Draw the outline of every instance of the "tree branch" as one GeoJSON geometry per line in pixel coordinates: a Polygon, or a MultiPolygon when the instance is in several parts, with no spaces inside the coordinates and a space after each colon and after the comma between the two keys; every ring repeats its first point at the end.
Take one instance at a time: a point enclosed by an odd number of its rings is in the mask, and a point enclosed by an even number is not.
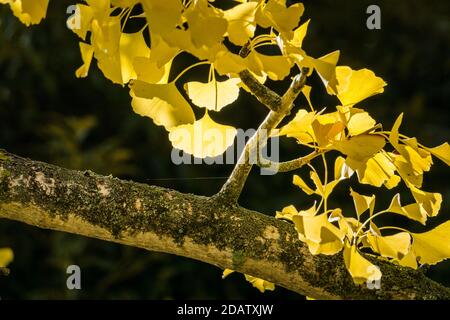
{"type": "Polygon", "coordinates": [[[260,151],[264,148],[271,133],[278,125],[290,112],[293,106],[293,103],[305,84],[308,72],[307,68],[304,68],[301,73],[294,78],[288,90],[280,99],[280,105],[276,109],[279,111],[270,111],[266,118],[259,127],[256,132],[249,140],[245,146],[243,151],[229,178],[220,191],[217,196],[231,203],[236,203],[241,193],[253,165],[250,159],[258,158],[260,151]]]}
{"type": "Polygon", "coordinates": [[[383,273],[380,290],[370,290],[363,286],[356,286],[346,270],[341,255],[327,256],[310,254],[306,245],[299,240],[296,232],[291,224],[241,207],[229,205],[210,198],[180,193],[173,190],[101,176],[88,172],[73,171],[19,157],[0,150],[0,218],[20,221],[38,227],[77,234],[155,251],[170,253],[198,260],[223,268],[228,268],[268,280],[293,291],[316,298],[331,299],[450,299],[450,290],[426,278],[422,272],[380,261],[375,261],[383,273]]]}
{"type": "Polygon", "coordinates": [[[263,159],[260,161],[258,161],[258,166],[265,168],[274,168],[278,172],[288,172],[296,170],[302,167],[313,160],[315,158],[323,153],[319,151],[314,151],[309,154],[298,158],[293,160],[282,162],[274,162],[268,159],[263,159]]]}
{"type": "Polygon", "coordinates": [[[250,91],[260,102],[271,110],[277,112],[281,104],[281,97],[276,93],[263,84],[262,84],[247,70],[245,70],[241,72],[240,71],[239,76],[242,82],[247,86],[250,91]]]}

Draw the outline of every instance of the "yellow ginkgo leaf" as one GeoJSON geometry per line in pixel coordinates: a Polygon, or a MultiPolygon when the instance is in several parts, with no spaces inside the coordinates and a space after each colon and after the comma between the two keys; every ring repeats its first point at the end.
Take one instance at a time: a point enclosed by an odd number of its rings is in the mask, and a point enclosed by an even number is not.
{"type": "Polygon", "coordinates": [[[193,2],[185,12],[184,15],[190,30],[191,40],[195,47],[209,47],[222,41],[224,35],[227,30],[228,24],[227,20],[224,18],[224,14],[220,10],[208,5],[208,0],[200,0],[193,2]]]}
{"type": "Polygon", "coordinates": [[[234,102],[239,97],[239,85],[240,79],[236,78],[232,78],[224,81],[217,81],[214,79],[207,83],[193,81],[185,84],[185,89],[189,97],[195,105],[206,108],[213,111],[220,111],[224,107],[234,102]]]}
{"type": "Polygon", "coordinates": [[[67,22],[67,26],[69,26],[72,31],[76,34],[84,41],[88,32],[91,31],[91,23],[94,16],[94,11],[92,7],[85,5],[81,4],[77,4],[75,13],[70,17],[68,18],[67,22]]]}
{"type": "Polygon", "coordinates": [[[281,212],[277,211],[276,214],[275,218],[280,219],[289,220],[287,221],[292,221],[293,217],[298,215],[305,216],[314,216],[317,212],[316,203],[313,204],[315,205],[305,210],[296,211],[298,210],[292,205],[286,206],[288,207],[283,208],[281,212]]]}
{"type": "Polygon", "coordinates": [[[289,206],[283,208],[281,212],[280,211],[276,211],[276,213],[275,218],[280,219],[289,220],[287,221],[292,221],[292,218],[297,215],[298,215],[298,211],[297,210],[293,205],[289,205],[289,206]]]}
{"type": "Polygon", "coordinates": [[[384,88],[387,84],[382,79],[378,77],[371,71],[367,69],[355,70],[345,66],[340,66],[336,68],[336,76],[338,83],[336,93],[343,106],[352,106],[367,98],[376,94],[384,92],[384,88]]]}
{"type": "Polygon", "coordinates": [[[382,136],[376,135],[366,134],[350,137],[349,139],[338,141],[334,141],[332,147],[337,150],[346,155],[350,158],[357,161],[366,161],[382,150],[385,145],[385,140],[382,136]]]}
{"type": "Polygon", "coordinates": [[[409,185],[414,186],[420,188],[423,182],[423,173],[419,173],[413,170],[411,163],[406,159],[402,155],[398,154],[391,153],[389,158],[393,159],[393,163],[398,173],[408,186],[409,185]]]}
{"type": "Polygon", "coordinates": [[[104,76],[114,83],[121,84],[126,84],[132,79],[136,79],[137,77],[133,64],[136,57],[150,57],[150,50],[147,46],[142,32],[130,33],[125,33],[121,32],[121,23],[119,17],[111,17],[106,24],[101,24],[95,19],[92,24],[92,43],[94,47],[95,56],[98,61],[98,67],[103,72],[104,76]]]}
{"type": "Polygon", "coordinates": [[[314,59],[314,68],[320,77],[324,85],[327,90],[332,90],[334,93],[336,90],[337,83],[336,72],[336,66],[338,62],[340,56],[340,52],[341,51],[337,50],[317,59],[314,59]]]}
{"type": "Polygon", "coordinates": [[[271,291],[275,290],[275,284],[271,282],[249,275],[245,274],[245,279],[252,284],[252,286],[256,288],[262,293],[264,293],[266,289],[267,290],[271,291]]]}
{"type": "Polygon", "coordinates": [[[295,47],[300,48],[302,47],[304,39],[306,35],[310,21],[310,19],[308,20],[296,29],[294,31],[293,37],[291,41],[288,42],[295,47]]]}
{"type": "Polygon", "coordinates": [[[354,171],[347,165],[345,160],[342,156],[338,156],[335,161],[334,172],[334,176],[335,180],[342,180],[350,178],[353,175],[354,171]]]}
{"type": "Polygon", "coordinates": [[[344,248],[344,262],[346,267],[353,279],[356,284],[363,284],[369,281],[379,281],[382,275],[381,271],[374,265],[369,261],[362,256],[358,251],[355,245],[351,245],[346,241],[344,248]]]}
{"type": "Polygon", "coordinates": [[[411,233],[413,240],[412,248],[420,263],[433,265],[443,260],[450,258],[450,220],[440,225],[430,231],[422,233],[411,233]]]}
{"type": "Polygon", "coordinates": [[[307,244],[310,251],[313,255],[319,254],[332,255],[337,253],[342,250],[345,233],[335,226],[330,222],[326,213],[314,216],[306,215],[301,215],[293,216],[292,220],[293,220],[295,228],[299,235],[299,239],[307,244]]]}
{"type": "Polygon", "coordinates": [[[170,37],[172,31],[181,21],[182,16],[181,13],[185,9],[181,1],[177,0],[145,0],[141,2],[149,24],[151,32],[157,33],[164,37],[170,37]]]}
{"type": "Polygon", "coordinates": [[[94,48],[90,45],[85,43],[79,42],[80,50],[83,62],[83,65],[77,69],[75,73],[77,78],[82,78],[87,76],[90,67],[94,52],[94,48]]]}
{"type": "Polygon", "coordinates": [[[214,65],[215,70],[221,75],[237,74],[246,69],[245,60],[238,55],[228,51],[226,48],[223,48],[217,52],[215,56],[211,61],[214,65]]]}
{"type": "Polygon", "coordinates": [[[314,183],[316,187],[315,193],[321,196],[325,199],[327,199],[332,192],[334,188],[339,182],[339,180],[334,180],[330,182],[325,185],[322,184],[321,180],[318,175],[314,170],[310,174],[311,179],[314,183]]]}
{"type": "Polygon", "coordinates": [[[281,128],[278,134],[282,136],[286,135],[288,137],[292,137],[297,139],[299,143],[303,143],[305,144],[309,143],[314,142],[314,133],[312,127],[312,123],[315,119],[316,115],[315,112],[309,112],[301,108],[297,113],[295,117],[287,124],[281,128]]]}
{"type": "Polygon", "coordinates": [[[222,276],[222,279],[224,279],[229,275],[232,273],[236,272],[235,271],[231,269],[224,269],[222,276]]]}
{"type": "Polygon", "coordinates": [[[380,152],[368,160],[358,161],[352,158],[347,157],[346,163],[350,168],[357,172],[358,178],[360,183],[374,185],[372,186],[380,187],[384,184],[386,187],[391,188],[395,187],[400,181],[399,177],[395,175],[395,166],[390,159],[385,153],[380,152]]]}
{"type": "Polygon", "coordinates": [[[397,147],[399,143],[399,129],[401,125],[403,118],[403,113],[401,113],[397,118],[391,130],[389,137],[389,141],[395,149],[397,147]]]}
{"type": "Polygon", "coordinates": [[[410,234],[406,232],[402,232],[389,236],[385,236],[375,235],[369,232],[367,236],[368,241],[373,251],[385,257],[398,259],[399,260],[406,256],[410,250],[411,242],[411,238],[410,234]]]}
{"type": "Polygon", "coordinates": [[[278,55],[272,56],[261,54],[253,50],[245,59],[245,62],[249,70],[259,76],[266,74],[272,80],[283,80],[290,74],[290,70],[292,66],[291,60],[287,57],[278,55]]]}
{"type": "Polygon", "coordinates": [[[400,264],[398,265],[409,267],[415,269],[417,269],[418,268],[417,259],[412,248],[411,248],[407,254],[401,259],[399,260],[394,260],[396,261],[400,264]]]}
{"type": "Polygon", "coordinates": [[[297,175],[294,175],[293,178],[293,184],[297,186],[303,190],[306,194],[310,195],[315,194],[315,191],[307,185],[303,179],[297,175]]]}
{"type": "Polygon", "coordinates": [[[341,209],[334,209],[330,215],[329,220],[332,221],[337,221],[339,225],[339,229],[344,233],[349,240],[350,242],[356,235],[358,230],[362,225],[362,223],[352,217],[343,217],[341,209]]]}
{"type": "Polygon", "coordinates": [[[405,206],[402,206],[400,199],[400,194],[396,194],[393,198],[389,207],[387,210],[389,212],[395,213],[406,216],[411,219],[419,222],[425,224],[427,217],[427,213],[423,207],[417,203],[413,203],[405,206]]]}
{"type": "Polygon", "coordinates": [[[142,32],[135,33],[122,33],[120,39],[120,62],[122,83],[128,83],[130,79],[136,79],[137,77],[136,72],[133,65],[135,58],[140,57],[146,58],[150,57],[150,50],[146,44],[142,32]]]}
{"type": "Polygon", "coordinates": [[[198,158],[215,157],[224,153],[226,149],[232,145],[237,131],[234,127],[220,124],[213,121],[206,112],[203,118],[196,121],[192,124],[181,125],[170,129],[169,139],[174,147],[190,154],[198,158]]]}
{"type": "Polygon", "coordinates": [[[398,145],[396,149],[399,151],[403,158],[397,158],[398,161],[402,161],[407,162],[413,172],[419,175],[426,171],[430,170],[432,163],[432,159],[431,154],[427,151],[423,149],[419,148],[414,148],[408,145],[398,145]]]}
{"type": "Polygon", "coordinates": [[[351,116],[347,124],[347,128],[351,136],[355,136],[360,134],[365,133],[376,125],[376,121],[366,112],[358,112],[351,116]]]}
{"type": "Polygon", "coordinates": [[[304,7],[302,3],[297,3],[290,6],[286,8],[286,0],[269,0],[265,6],[263,7],[262,12],[269,21],[272,26],[278,31],[283,34],[284,37],[289,40],[294,36],[292,31],[297,25],[304,11],[304,7]]]}
{"type": "Polygon", "coordinates": [[[450,166],[450,146],[447,142],[441,145],[433,148],[427,148],[428,151],[431,152],[432,155],[438,158],[445,163],[450,166]]]}
{"type": "Polygon", "coordinates": [[[39,24],[43,18],[47,17],[46,16],[49,0],[0,0],[0,4],[9,4],[11,9],[13,13],[21,22],[27,26],[34,24],[39,24]]]}
{"type": "Polygon", "coordinates": [[[180,48],[170,46],[158,33],[154,33],[150,31],[151,45],[151,49],[150,58],[153,63],[156,63],[157,68],[161,68],[168,63],[174,59],[180,52],[180,48]]]}
{"type": "Polygon", "coordinates": [[[150,118],[158,125],[162,125],[168,130],[174,127],[184,124],[192,123],[195,121],[195,117],[191,107],[187,101],[181,95],[173,82],[166,84],[152,84],[137,80],[130,84],[131,89],[130,93],[133,98],[132,105],[134,112],[142,116],[146,116],[150,118]]]}
{"type": "Polygon", "coordinates": [[[410,185],[409,187],[413,196],[416,201],[426,212],[428,216],[433,217],[437,216],[441,207],[442,201],[442,195],[439,193],[426,192],[415,187],[410,185]]]}
{"type": "Polygon", "coordinates": [[[362,214],[369,209],[370,209],[370,215],[372,215],[374,210],[375,204],[375,195],[370,196],[365,196],[360,194],[356,192],[352,189],[350,189],[350,193],[353,199],[354,204],[357,214],[358,218],[362,214]]]}
{"type": "Polygon", "coordinates": [[[312,87],[307,85],[304,85],[302,92],[306,99],[311,110],[314,110],[314,108],[311,101],[311,95],[312,87]]]}
{"type": "Polygon", "coordinates": [[[324,121],[324,118],[330,116],[330,114],[325,115],[319,115],[311,124],[312,129],[314,138],[314,142],[316,142],[320,147],[324,148],[334,141],[334,140],[339,139],[341,132],[342,134],[346,126],[342,122],[338,121],[332,117],[331,117],[324,121]]]}
{"type": "Polygon", "coordinates": [[[156,84],[167,84],[169,78],[172,62],[170,61],[161,67],[158,67],[157,63],[149,58],[143,57],[136,57],[134,60],[133,67],[136,73],[137,79],[143,81],[147,83],[156,84]]]}
{"type": "Polygon", "coordinates": [[[228,22],[228,27],[227,31],[229,40],[233,43],[239,46],[246,44],[249,38],[253,37],[256,27],[255,17],[257,4],[256,2],[248,2],[237,5],[230,9],[224,12],[224,17],[228,22]]]}
{"type": "Polygon", "coordinates": [[[12,250],[8,248],[0,248],[0,268],[2,268],[6,267],[12,262],[14,258],[14,254],[12,250]]]}

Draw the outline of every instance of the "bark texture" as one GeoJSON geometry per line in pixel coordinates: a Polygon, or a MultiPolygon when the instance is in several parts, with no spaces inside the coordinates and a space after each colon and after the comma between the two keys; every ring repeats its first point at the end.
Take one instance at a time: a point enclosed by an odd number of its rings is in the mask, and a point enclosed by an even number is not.
{"type": "Polygon", "coordinates": [[[62,231],[156,251],[179,255],[208,263],[221,268],[228,268],[262,278],[301,294],[320,299],[450,299],[449,289],[425,277],[423,272],[397,266],[383,261],[375,261],[383,273],[380,290],[370,290],[363,286],[356,286],[345,269],[341,255],[327,256],[322,255],[314,256],[309,253],[307,246],[300,241],[292,225],[269,216],[231,204],[224,203],[221,198],[210,198],[177,192],[173,190],[97,175],[89,171],[83,172],[74,171],[22,158],[0,150],[0,218],[15,220],[42,228],[62,231]]]}

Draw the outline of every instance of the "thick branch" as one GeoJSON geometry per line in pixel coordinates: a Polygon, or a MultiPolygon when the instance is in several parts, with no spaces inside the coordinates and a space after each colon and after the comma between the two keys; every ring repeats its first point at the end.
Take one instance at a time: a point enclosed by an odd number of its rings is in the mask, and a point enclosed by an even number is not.
{"type": "Polygon", "coordinates": [[[25,159],[4,152],[0,159],[0,217],[19,221],[43,228],[57,230],[129,245],[155,251],[170,253],[195,259],[223,268],[229,268],[266,279],[293,291],[316,298],[333,299],[345,298],[366,299],[450,299],[450,290],[426,278],[421,272],[376,260],[383,273],[380,290],[370,290],[362,286],[355,286],[343,265],[342,256],[311,255],[305,245],[298,240],[297,234],[291,224],[236,206],[231,207],[210,198],[181,193],[168,189],[125,181],[109,177],[99,176],[89,172],[77,172],[25,159]]]}

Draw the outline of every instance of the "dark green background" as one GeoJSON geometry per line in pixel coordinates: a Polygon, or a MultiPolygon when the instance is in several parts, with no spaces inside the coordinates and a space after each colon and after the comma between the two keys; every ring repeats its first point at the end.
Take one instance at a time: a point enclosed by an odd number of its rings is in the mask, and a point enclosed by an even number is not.
{"type": "MultiPolygon", "coordinates": [[[[227,176],[232,166],[173,165],[170,160],[171,147],[164,129],[133,113],[127,89],[113,84],[104,78],[93,63],[88,79],[75,79],[74,72],[81,63],[76,36],[65,27],[65,9],[72,1],[52,0],[50,4],[48,17],[41,25],[28,28],[19,23],[6,6],[0,6],[0,147],[20,155],[75,169],[88,169],[101,173],[209,196],[219,190],[224,179],[198,179],[227,176]]],[[[389,83],[385,93],[367,100],[360,104],[389,129],[399,113],[406,112],[402,132],[417,137],[426,145],[433,146],[450,140],[448,107],[450,99],[450,2],[441,0],[357,1],[305,0],[306,12],[303,21],[310,17],[312,21],[304,47],[310,55],[317,56],[341,49],[341,64],[357,68],[369,67],[389,83]],[[369,4],[378,4],[382,11],[382,30],[369,31],[366,27],[366,9],[369,4]]],[[[0,296],[4,299],[104,298],[199,299],[229,298],[288,299],[303,298],[281,288],[262,295],[237,274],[221,281],[221,270],[202,263],[183,258],[141,250],[67,234],[42,230],[2,219],[0,223],[0,247],[13,247],[16,256],[9,277],[0,277],[0,296]],[[66,290],[66,269],[71,263],[82,267],[82,291],[66,290]]],[[[306,207],[312,201],[291,184],[292,173],[261,177],[256,169],[249,179],[241,199],[242,205],[271,214],[289,204],[306,207]]],[[[213,118],[243,128],[256,127],[267,111],[246,94],[241,93],[241,99],[213,118]]],[[[444,203],[440,217],[431,221],[431,226],[450,218],[448,201],[450,193],[448,168],[438,161],[426,178],[424,190],[442,192],[444,203]]],[[[333,108],[337,101],[325,95],[317,76],[308,81],[315,87],[313,101],[316,106],[333,108]]],[[[331,204],[352,213],[352,204],[348,194],[348,184],[343,184],[336,192],[331,204]]],[[[428,275],[443,284],[450,285],[449,262],[429,268],[428,275]]],[[[286,160],[301,152],[292,140],[282,143],[282,157],[286,160]]],[[[420,230],[424,228],[401,217],[393,217],[384,221],[420,230]]],[[[380,208],[388,203],[394,193],[385,192],[377,198],[380,208]]],[[[191,62],[189,56],[175,61],[175,73],[191,62]]],[[[355,187],[358,191],[370,193],[378,190],[365,187],[355,187]]],[[[280,93],[287,85],[283,83],[274,85],[280,93]]],[[[202,79],[202,73],[189,74],[195,79],[202,79]]],[[[298,105],[304,105],[304,100],[299,100],[298,105]]]]}

